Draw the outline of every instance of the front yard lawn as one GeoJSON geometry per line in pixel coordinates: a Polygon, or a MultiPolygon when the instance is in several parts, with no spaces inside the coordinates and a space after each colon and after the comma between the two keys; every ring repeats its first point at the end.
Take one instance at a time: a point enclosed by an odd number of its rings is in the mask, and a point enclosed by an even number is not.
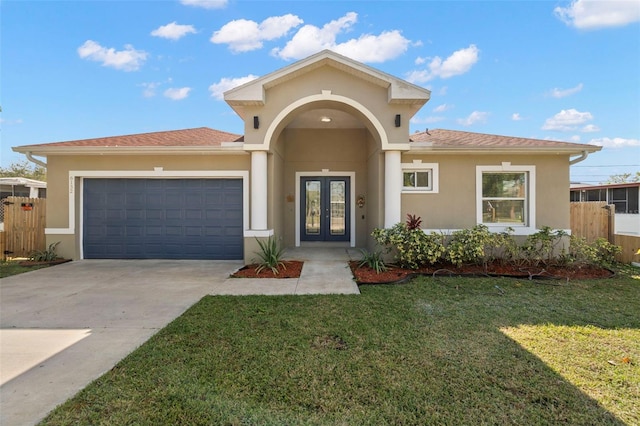
{"type": "Polygon", "coordinates": [[[272,425],[295,424],[431,424],[446,425],[485,424],[640,424],[640,272],[627,268],[613,279],[561,282],[538,282],[501,278],[419,278],[402,285],[361,286],[361,296],[206,297],[103,376],[49,415],[43,424],[263,424],[272,425]]]}
{"type": "Polygon", "coordinates": [[[42,268],[47,267],[49,265],[26,266],[21,266],[18,261],[0,261],[0,278],[3,278],[42,268]]]}

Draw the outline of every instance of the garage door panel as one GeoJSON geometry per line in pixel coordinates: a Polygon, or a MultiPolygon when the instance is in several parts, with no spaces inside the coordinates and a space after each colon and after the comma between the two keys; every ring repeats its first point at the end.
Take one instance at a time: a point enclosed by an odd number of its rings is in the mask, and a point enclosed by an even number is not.
{"type": "Polygon", "coordinates": [[[203,259],[241,259],[243,255],[242,196],[242,179],[84,179],[83,245],[85,258],[168,258],[203,259]]]}

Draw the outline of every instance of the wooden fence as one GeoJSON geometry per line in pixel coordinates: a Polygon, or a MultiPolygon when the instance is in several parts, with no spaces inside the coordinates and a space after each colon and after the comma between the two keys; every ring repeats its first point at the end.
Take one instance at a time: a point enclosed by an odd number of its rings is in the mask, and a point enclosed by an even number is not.
{"type": "Polygon", "coordinates": [[[640,236],[615,234],[615,209],[613,205],[607,206],[607,202],[570,202],[570,219],[572,235],[585,238],[588,242],[592,242],[599,238],[605,238],[611,243],[621,247],[622,251],[618,258],[621,263],[640,262],[640,255],[635,255],[640,247],[640,236]]]}
{"type": "Polygon", "coordinates": [[[28,257],[32,252],[46,249],[45,229],[46,207],[46,199],[22,197],[9,197],[3,200],[4,216],[4,246],[1,253],[5,256],[10,258],[23,257],[28,257]]]}
{"type": "Polygon", "coordinates": [[[0,261],[2,261],[6,260],[5,249],[6,251],[6,242],[5,244],[6,238],[6,234],[4,231],[0,231],[0,261]]]}
{"type": "Polygon", "coordinates": [[[622,249],[622,251],[618,257],[618,260],[624,263],[636,262],[640,262],[640,255],[636,255],[636,254],[640,248],[640,236],[636,236],[619,234],[615,234],[615,240],[614,244],[620,246],[622,249]]]}
{"type": "Polygon", "coordinates": [[[589,242],[593,242],[599,238],[606,238],[609,242],[614,243],[614,231],[615,227],[614,222],[615,218],[614,213],[614,206],[608,206],[606,202],[570,202],[570,223],[572,235],[584,238],[589,242]]]}

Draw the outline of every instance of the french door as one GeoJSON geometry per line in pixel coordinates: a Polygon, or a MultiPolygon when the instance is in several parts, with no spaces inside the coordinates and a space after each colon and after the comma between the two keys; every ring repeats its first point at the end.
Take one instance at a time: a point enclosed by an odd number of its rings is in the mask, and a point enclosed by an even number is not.
{"type": "Polygon", "coordinates": [[[345,177],[301,177],[300,231],[301,241],[350,241],[350,177],[345,177]]]}

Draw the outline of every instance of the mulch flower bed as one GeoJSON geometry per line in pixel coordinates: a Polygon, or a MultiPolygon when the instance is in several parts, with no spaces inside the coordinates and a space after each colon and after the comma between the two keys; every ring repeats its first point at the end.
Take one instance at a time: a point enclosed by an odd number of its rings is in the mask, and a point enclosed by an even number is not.
{"type": "Polygon", "coordinates": [[[46,261],[42,261],[26,260],[18,262],[18,265],[27,267],[32,266],[51,265],[55,265],[63,263],[69,262],[72,260],[70,259],[54,259],[56,260],[46,261]]]}
{"type": "Polygon", "coordinates": [[[279,271],[276,275],[271,269],[267,268],[262,269],[259,273],[257,272],[258,264],[253,264],[247,265],[232,274],[231,277],[236,278],[280,278],[278,279],[287,278],[299,278],[304,262],[292,260],[290,261],[283,261],[285,267],[279,267],[278,270],[279,271]]]}
{"type": "MultiPolygon", "coordinates": [[[[509,277],[527,279],[556,279],[560,280],[599,279],[612,277],[614,274],[611,270],[591,265],[567,266],[529,266],[505,265],[498,263],[488,264],[486,269],[479,265],[463,265],[459,267],[449,264],[439,264],[415,270],[407,269],[394,266],[388,266],[386,271],[379,273],[366,266],[358,267],[359,261],[351,261],[349,264],[355,280],[359,284],[377,284],[400,283],[419,275],[432,276],[480,276],[509,277]]],[[[280,267],[277,274],[266,267],[257,273],[258,264],[247,265],[232,274],[232,278],[299,278],[304,262],[292,260],[283,262],[285,267],[280,267]]]]}
{"type": "Polygon", "coordinates": [[[507,265],[496,263],[487,265],[486,269],[480,265],[467,265],[457,266],[450,264],[440,264],[414,270],[392,266],[388,266],[386,271],[379,273],[366,266],[358,267],[359,261],[350,261],[350,267],[355,279],[358,284],[381,284],[402,282],[419,275],[436,276],[483,276],[508,277],[532,279],[557,279],[564,280],[609,278],[615,274],[611,270],[591,265],[567,266],[529,266],[507,265]]]}

